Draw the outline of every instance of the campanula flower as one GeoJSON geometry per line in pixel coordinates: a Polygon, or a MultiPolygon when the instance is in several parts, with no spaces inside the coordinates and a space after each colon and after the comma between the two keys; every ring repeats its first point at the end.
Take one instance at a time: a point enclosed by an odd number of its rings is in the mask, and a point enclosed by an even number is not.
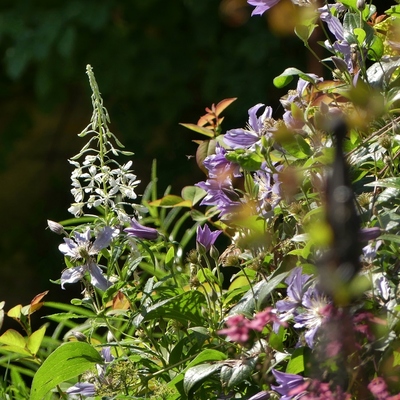
{"type": "Polygon", "coordinates": [[[207,156],[203,162],[204,165],[208,171],[208,177],[217,179],[222,180],[226,177],[234,176],[235,177],[241,177],[240,169],[239,165],[231,162],[226,159],[226,150],[218,144],[215,150],[215,154],[207,156]]]}
{"type": "Polygon", "coordinates": [[[127,232],[128,236],[132,236],[140,239],[155,240],[159,236],[159,232],[154,228],[147,227],[143,225],[142,225],[134,218],[132,218],[131,222],[130,220],[131,227],[124,229],[125,232],[127,232]]]}
{"type": "Polygon", "coordinates": [[[297,392],[297,388],[302,388],[306,381],[303,377],[298,375],[281,372],[274,369],[271,370],[279,386],[270,385],[272,389],[281,395],[280,400],[289,400],[293,399],[293,395],[291,393],[295,391],[297,392]]]}
{"type": "Polygon", "coordinates": [[[92,285],[97,288],[104,291],[111,286],[111,282],[105,277],[101,269],[96,263],[93,257],[103,249],[108,247],[114,237],[118,234],[118,230],[110,227],[105,227],[98,235],[94,242],[91,241],[91,233],[89,227],[84,233],[74,232],[74,239],[68,238],[64,238],[64,243],[59,246],[59,250],[66,256],[68,256],[74,261],[82,260],[85,262],[81,265],[64,270],[61,276],[61,286],[64,290],[64,285],[67,283],[75,283],[84,278],[87,272],[89,273],[92,285]]]}
{"type": "Polygon", "coordinates": [[[210,250],[211,247],[215,242],[217,238],[221,233],[221,231],[216,231],[212,232],[206,224],[203,229],[199,226],[197,227],[197,231],[196,242],[204,247],[206,252],[210,250]]]}
{"type": "Polygon", "coordinates": [[[245,129],[240,128],[227,131],[223,139],[226,145],[230,146],[233,149],[249,148],[260,141],[261,137],[268,134],[270,131],[274,130],[273,126],[275,122],[272,118],[272,108],[261,103],[259,103],[248,110],[249,118],[247,128],[245,129]],[[261,116],[257,117],[257,113],[263,106],[265,109],[261,116]]]}

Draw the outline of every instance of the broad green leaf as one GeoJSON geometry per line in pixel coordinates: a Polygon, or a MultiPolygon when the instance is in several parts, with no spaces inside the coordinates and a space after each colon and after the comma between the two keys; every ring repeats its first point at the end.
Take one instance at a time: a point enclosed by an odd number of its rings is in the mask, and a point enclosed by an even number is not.
{"type": "Polygon", "coordinates": [[[71,342],[60,345],[53,353],[51,353],[37,371],[33,379],[30,400],[42,400],[47,393],[56,386],[77,376],[92,368],[96,364],[102,364],[103,360],[99,353],[94,347],[87,343],[83,342],[71,342]]]}
{"type": "Polygon", "coordinates": [[[212,138],[214,136],[214,132],[211,130],[207,128],[202,127],[195,124],[189,123],[181,123],[179,124],[191,130],[204,135],[212,138]]]}
{"type": "Polygon", "coordinates": [[[379,36],[375,35],[373,36],[372,42],[368,50],[368,58],[372,60],[373,61],[379,61],[383,55],[384,51],[384,45],[382,40],[379,36]]]}
{"type": "Polygon", "coordinates": [[[196,356],[196,358],[189,363],[187,369],[188,369],[197,365],[212,361],[222,361],[227,359],[227,355],[224,353],[216,350],[210,349],[206,349],[196,356]]]}
{"type": "Polygon", "coordinates": [[[385,13],[390,16],[400,17],[400,5],[392,5],[390,9],[386,10],[385,13]]]}
{"type": "Polygon", "coordinates": [[[297,26],[296,26],[294,30],[296,35],[305,43],[307,43],[310,37],[318,25],[314,24],[304,25],[303,23],[297,26]]]}
{"type": "Polygon", "coordinates": [[[196,186],[187,186],[182,189],[181,195],[182,197],[185,201],[191,201],[192,205],[196,204],[206,195],[206,191],[196,186]]]}
{"type": "Polygon", "coordinates": [[[46,324],[31,334],[28,338],[27,342],[27,346],[30,352],[34,355],[38,352],[46,331],[47,326],[46,324]]]}
{"type": "Polygon", "coordinates": [[[191,368],[185,373],[184,382],[184,389],[186,394],[188,394],[194,386],[209,376],[220,370],[223,364],[202,364],[191,368]]]}
{"type": "Polygon", "coordinates": [[[257,363],[258,357],[254,357],[248,358],[243,357],[242,359],[238,360],[237,359],[233,365],[223,365],[221,369],[220,378],[222,382],[224,387],[230,388],[235,386],[241,383],[252,374],[254,373],[254,370],[257,363]]]}
{"type": "Polygon", "coordinates": [[[4,334],[0,336],[0,344],[3,344],[5,349],[11,352],[14,352],[22,355],[29,356],[33,355],[29,350],[25,339],[20,333],[12,329],[8,329],[4,334]]]}
{"type": "Polygon", "coordinates": [[[380,180],[365,184],[365,186],[371,186],[375,187],[376,186],[390,188],[400,189],[400,177],[390,177],[388,178],[382,179],[380,180]]]}
{"type": "Polygon", "coordinates": [[[257,299],[257,309],[261,310],[263,307],[267,298],[269,298],[271,292],[289,275],[289,272],[284,272],[272,278],[263,285],[260,289],[257,299]]]}
{"type": "Polygon", "coordinates": [[[379,237],[380,240],[385,240],[399,244],[400,244],[400,236],[392,234],[384,234],[379,237]]]}
{"type": "Polygon", "coordinates": [[[186,326],[190,321],[197,326],[201,326],[204,322],[204,317],[201,309],[205,306],[205,299],[203,294],[198,291],[190,291],[159,302],[150,306],[144,311],[143,320],[145,321],[160,318],[177,320],[186,326]]]}
{"type": "Polygon", "coordinates": [[[366,32],[361,28],[355,28],[354,31],[354,33],[356,37],[359,44],[362,45],[366,37],[366,32]]]}

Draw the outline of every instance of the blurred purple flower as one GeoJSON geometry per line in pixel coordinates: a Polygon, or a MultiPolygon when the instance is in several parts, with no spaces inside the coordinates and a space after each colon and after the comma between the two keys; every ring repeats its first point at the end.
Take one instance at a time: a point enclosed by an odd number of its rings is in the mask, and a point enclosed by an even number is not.
{"type": "Polygon", "coordinates": [[[297,392],[300,388],[301,393],[307,393],[303,390],[301,390],[306,382],[304,378],[298,375],[281,372],[274,369],[271,370],[279,386],[270,385],[272,389],[277,392],[281,395],[280,400],[289,400],[293,399],[293,392],[297,392]]]}
{"type": "MultiPolygon", "coordinates": [[[[281,199],[280,187],[281,183],[279,179],[278,173],[272,173],[266,165],[262,165],[261,169],[255,172],[253,176],[254,183],[258,186],[258,203],[257,210],[258,214],[264,217],[268,216],[273,209],[277,206],[281,199]]],[[[281,170],[284,166],[277,166],[276,169],[277,171],[281,170]]]]}
{"type": "Polygon", "coordinates": [[[287,324],[279,319],[272,308],[270,307],[269,307],[264,310],[259,312],[254,316],[253,320],[251,320],[246,324],[249,328],[257,331],[262,332],[262,331],[266,325],[272,322],[281,325],[286,326],[287,324]]]}
{"type": "MultiPolygon", "coordinates": [[[[307,275],[302,273],[302,267],[295,267],[285,281],[288,286],[287,291],[287,299],[277,301],[276,305],[276,309],[278,312],[279,317],[281,321],[286,321],[290,319],[297,314],[296,309],[302,305],[302,299],[307,287],[306,283],[312,275],[307,275]]],[[[274,330],[276,333],[279,328],[279,325],[274,324],[274,330]]]]}
{"type": "Polygon", "coordinates": [[[155,240],[159,236],[159,232],[154,228],[147,227],[142,225],[134,218],[133,217],[131,221],[130,222],[131,227],[123,229],[128,235],[128,236],[132,236],[140,239],[155,240]]]}
{"type": "Polygon", "coordinates": [[[207,192],[206,196],[203,199],[199,205],[205,205],[216,206],[220,212],[220,216],[228,214],[238,209],[241,205],[240,197],[234,190],[230,179],[231,178],[227,177],[223,180],[217,179],[208,179],[204,182],[200,182],[195,185],[201,188],[207,192]]]}
{"type": "Polygon", "coordinates": [[[196,240],[200,245],[204,246],[206,252],[210,250],[211,247],[215,242],[217,238],[222,232],[223,231],[216,231],[212,232],[206,224],[203,229],[199,226],[197,228],[197,235],[196,240]]]}
{"type": "Polygon", "coordinates": [[[249,398],[248,400],[268,400],[270,398],[270,394],[266,391],[262,391],[258,393],[249,398]]]}
{"type": "Polygon", "coordinates": [[[381,229],[378,227],[373,227],[371,228],[362,228],[359,233],[360,235],[359,240],[362,241],[368,241],[377,239],[381,234],[381,229]]]}
{"type": "Polygon", "coordinates": [[[103,249],[109,246],[113,238],[118,234],[118,230],[110,227],[105,227],[98,235],[94,242],[92,244],[90,231],[89,227],[84,233],[74,232],[74,239],[64,238],[64,243],[59,246],[59,250],[65,255],[70,257],[74,260],[82,259],[86,262],[82,265],[70,268],[64,270],[61,276],[61,286],[63,290],[66,283],[75,283],[82,279],[86,273],[89,273],[92,285],[97,288],[104,291],[112,284],[104,275],[101,269],[94,261],[92,256],[96,255],[103,249]]]}
{"type": "Polygon", "coordinates": [[[226,177],[234,176],[235,177],[241,177],[240,169],[239,165],[231,162],[227,160],[225,156],[226,152],[224,148],[217,144],[214,154],[207,156],[203,163],[208,171],[209,178],[216,178],[222,181],[226,177]]]}
{"type": "Polygon", "coordinates": [[[256,15],[261,15],[269,9],[278,3],[281,0],[247,0],[248,4],[256,7],[253,11],[251,15],[253,16],[256,15]]]}
{"type": "Polygon", "coordinates": [[[363,259],[367,262],[372,263],[374,260],[376,256],[378,248],[382,245],[383,241],[382,240],[378,240],[378,241],[370,243],[362,248],[363,255],[363,259]]]}
{"type": "MultiPolygon", "coordinates": [[[[233,129],[226,132],[223,138],[224,142],[233,149],[248,148],[259,142],[262,136],[268,133],[268,122],[271,126],[272,118],[272,108],[267,106],[260,117],[257,117],[257,111],[266,105],[259,103],[248,110],[249,117],[247,129],[237,128],[239,129],[233,129]]],[[[272,130],[272,125],[269,129],[272,130]]]]}

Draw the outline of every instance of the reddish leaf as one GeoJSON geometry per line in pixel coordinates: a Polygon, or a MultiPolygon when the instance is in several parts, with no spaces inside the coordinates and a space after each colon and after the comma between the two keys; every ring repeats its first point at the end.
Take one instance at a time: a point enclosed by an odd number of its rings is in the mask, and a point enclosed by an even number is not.
{"type": "Polygon", "coordinates": [[[46,291],[39,294],[34,297],[30,304],[29,311],[29,315],[40,309],[43,305],[45,303],[40,300],[42,300],[44,296],[46,296],[49,291],[46,291]]]}
{"type": "Polygon", "coordinates": [[[237,99],[238,98],[228,98],[219,102],[215,108],[215,111],[217,116],[225,109],[237,99]]]}

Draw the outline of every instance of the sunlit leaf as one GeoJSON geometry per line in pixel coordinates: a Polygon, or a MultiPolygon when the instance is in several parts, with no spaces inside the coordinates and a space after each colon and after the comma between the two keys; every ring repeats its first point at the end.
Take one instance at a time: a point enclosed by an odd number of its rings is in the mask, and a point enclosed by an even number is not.
{"type": "Polygon", "coordinates": [[[44,302],[42,302],[42,299],[47,295],[49,291],[48,290],[39,294],[34,297],[30,304],[29,310],[29,314],[31,314],[38,310],[43,306],[44,302]]]}
{"type": "Polygon", "coordinates": [[[217,104],[215,108],[215,112],[217,116],[231,104],[238,98],[228,98],[221,101],[217,104]]]}
{"type": "Polygon", "coordinates": [[[30,400],[42,400],[47,393],[56,386],[81,374],[90,369],[96,364],[102,364],[103,360],[99,353],[94,347],[87,343],[83,342],[69,342],[63,344],[48,356],[36,373],[33,380],[30,400]]]}
{"type": "Polygon", "coordinates": [[[34,355],[38,352],[46,331],[47,325],[43,325],[43,326],[34,332],[28,337],[27,342],[27,346],[30,352],[34,355]]]}
{"type": "Polygon", "coordinates": [[[191,130],[201,134],[212,138],[213,136],[214,138],[214,132],[211,130],[207,128],[202,127],[195,124],[189,123],[181,123],[179,124],[191,130]]]}

